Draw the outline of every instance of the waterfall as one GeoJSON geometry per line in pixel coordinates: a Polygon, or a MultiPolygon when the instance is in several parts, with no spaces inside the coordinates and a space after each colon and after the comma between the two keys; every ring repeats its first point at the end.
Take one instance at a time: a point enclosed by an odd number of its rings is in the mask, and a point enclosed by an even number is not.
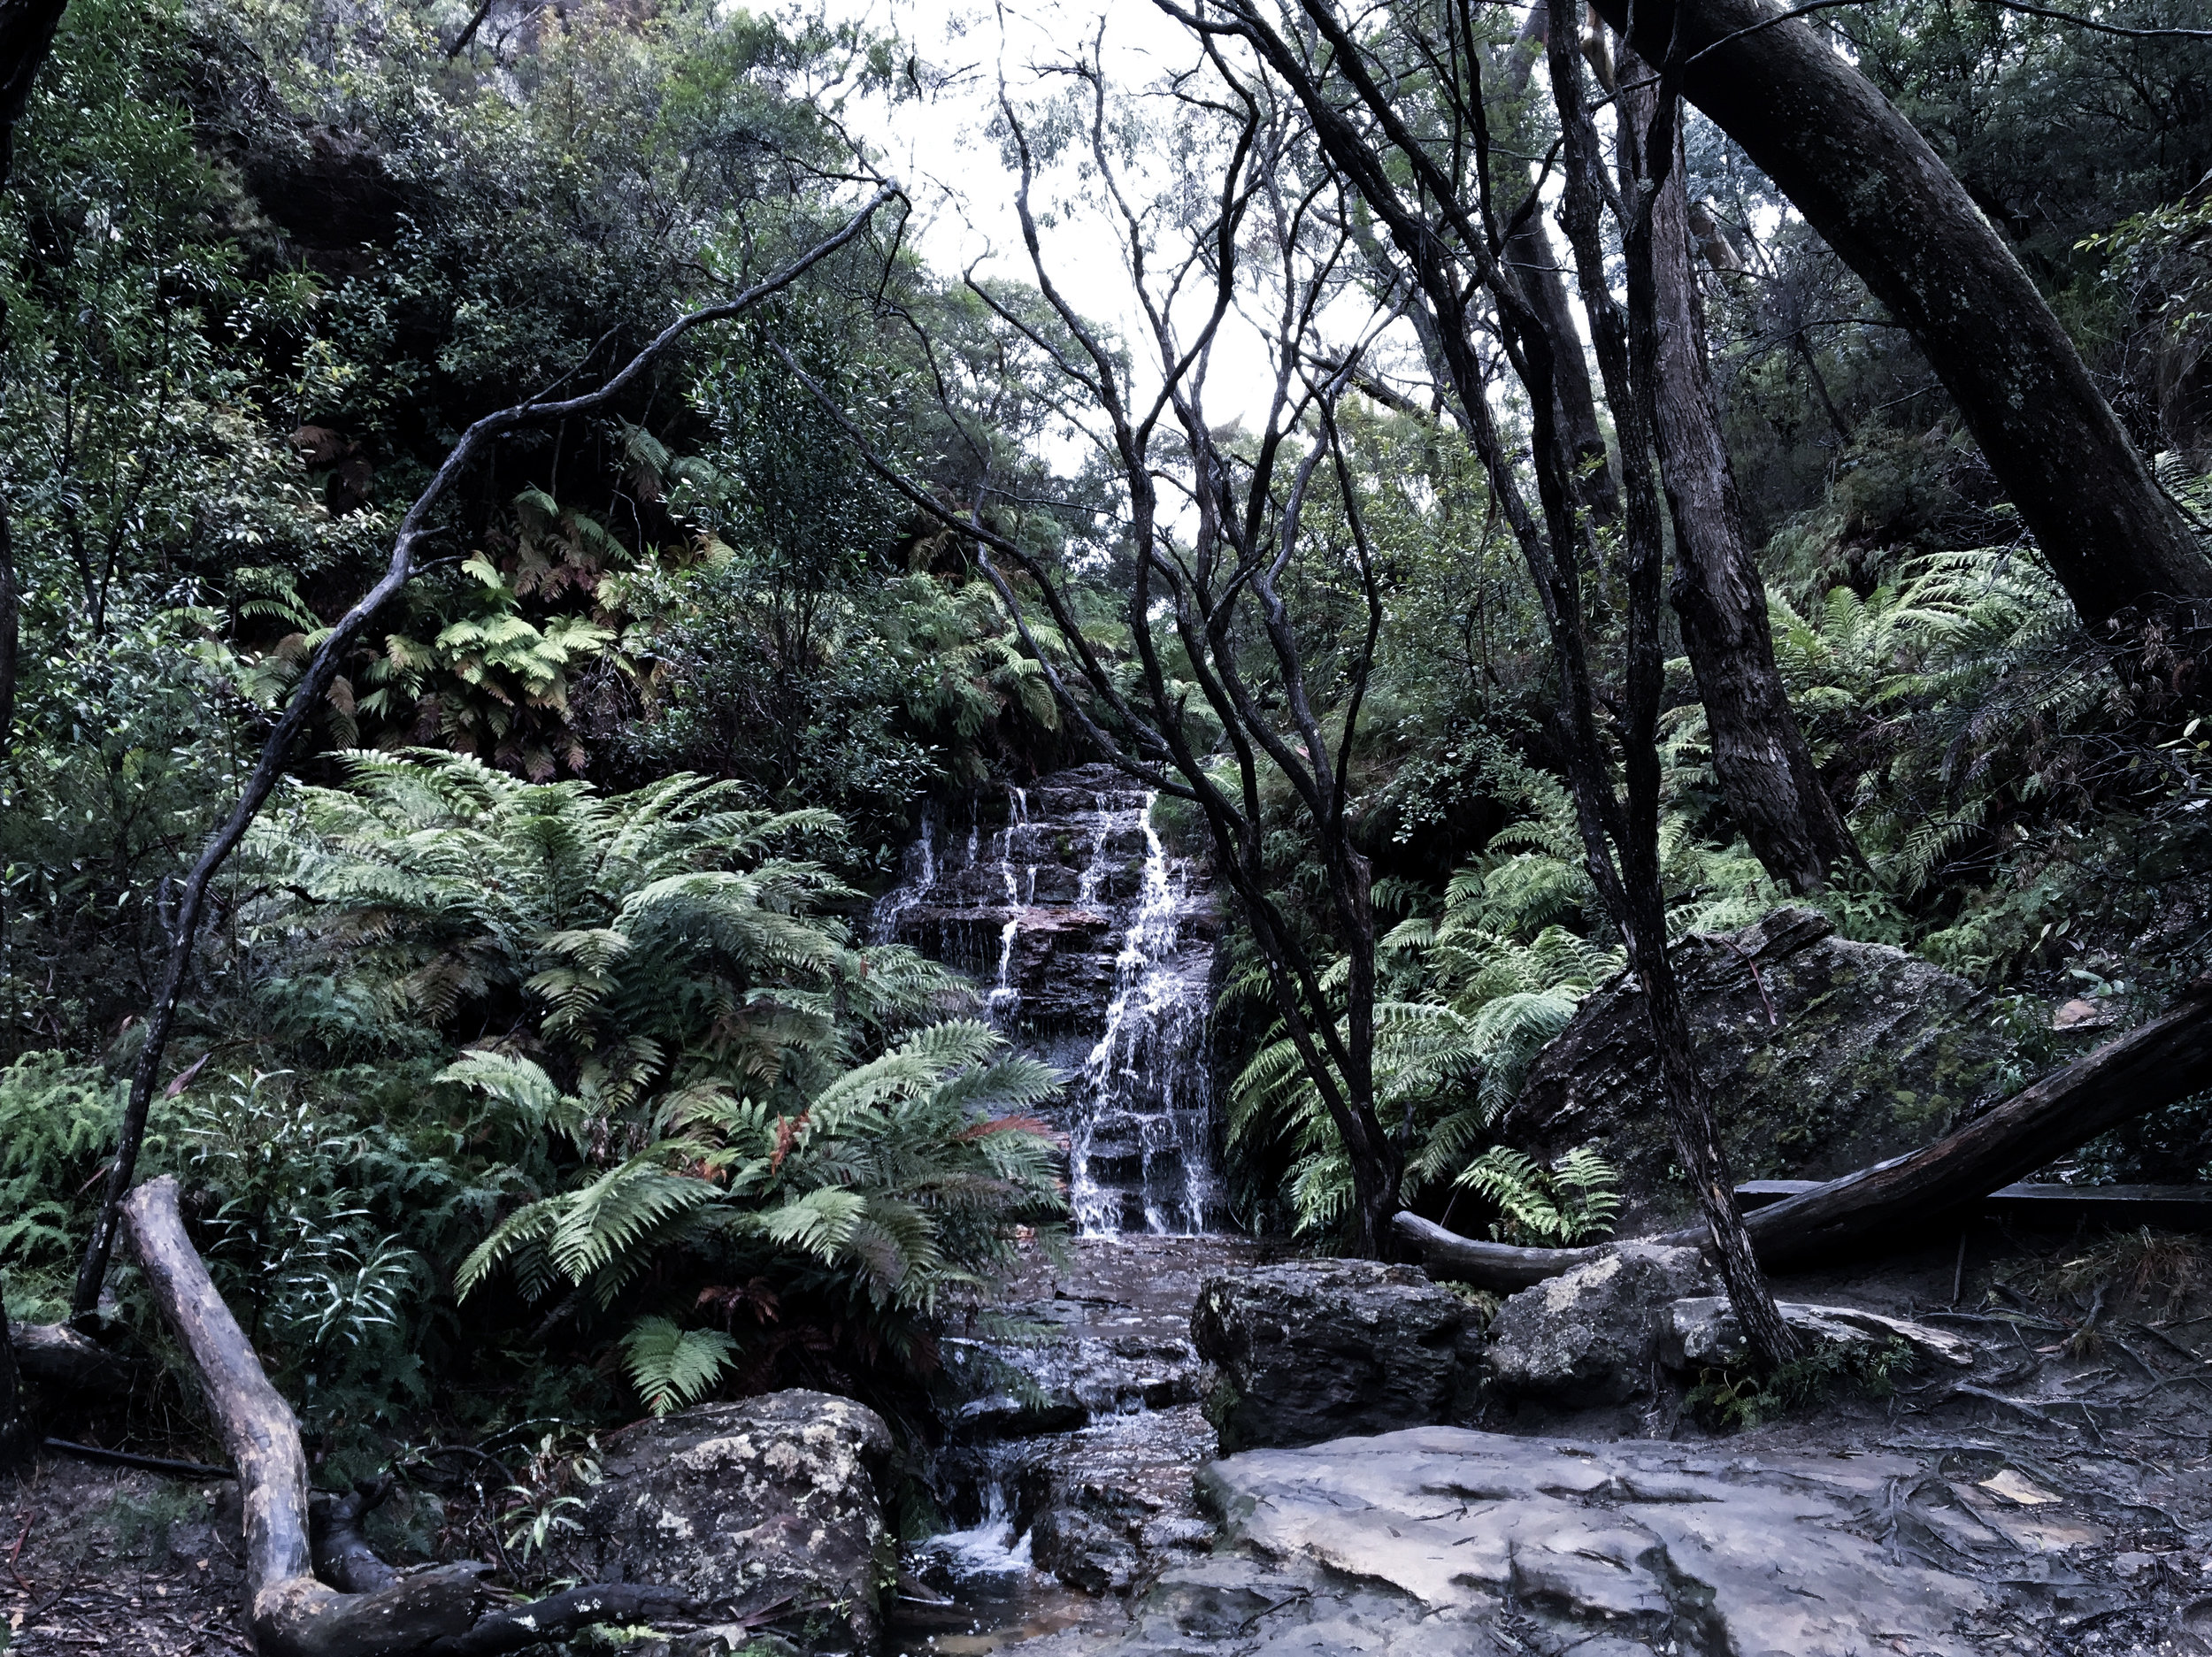
{"type": "Polygon", "coordinates": [[[1102,1032],[1087,1059],[1080,1083],[1089,1106],[1071,1133],[1071,1197],[1079,1231],[1089,1235],[1131,1230],[1128,1200],[1133,1190],[1143,1229],[1156,1233],[1202,1231],[1215,1199],[1204,1054],[1208,984],[1190,981],[1179,948],[1181,924],[1191,907],[1178,871],[1172,871],[1152,819],[1158,795],[1147,794],[1139,817],[1145,849],[1136,901],[1124,927],[1102,1032]],[[1100,1170],[1118,1164],[1118,1184],[1101,1185],[1100,1170]]]}
{"type": "Polygon", "coordinates": [[[1065,1096],[1050,1114],[1069,1139],[1069,1194],[1078,1231],[1089,1236],[1207,1232],[1222,1216],[1207,1056],[1213,908],[1201,871],[1166,850],[1155,819],[1157,799],[1103,766],[1087,766],[977,802],[962,842],[941,853],[939,829],[927,819],[894,888],[879,901],[869,933],[879,940],[901,940],[971,974],[984,989],[987,1016],[1016,1046],[1040,1055],[1069,1078],[1065,1096]]]}

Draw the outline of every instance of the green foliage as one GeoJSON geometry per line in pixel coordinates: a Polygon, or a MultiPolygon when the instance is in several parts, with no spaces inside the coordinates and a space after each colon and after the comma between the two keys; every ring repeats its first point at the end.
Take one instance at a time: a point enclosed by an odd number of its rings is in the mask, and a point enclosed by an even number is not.
{"type": "MultiPolygon", "coordinates": [[[[1558,924],[1546,924],[1525,942],[1493,927],[1525,927],[1533,917],[1557,914],[1552,871],[1572,867],[1554,854],[1502,849],[1452,880],[1440,917],[1411,917],[1392,929],[1380,950],[1406,996],[1377,1004],[1374,1066],[1379,1113],[1386,1122],[1413,1121],[1402,1189],[1409,1201],[1429,1185],[1457,1177],[1498,1116],[1512,1101],[1540,1047],[1564,1028],[1583,996],[1621,967],[1620,952],[1596,947],[1558,924]]],[[[1287,1037],[1277,1035],[1248,1062],[1230,1089],[1229,1144],[1248,1153],[1271,1140],[1289,1148],[1291,1202],[1302,1230],[1317,1230],[1340,1219],[1351,1198],[1350,1171],[1321,1096],[1287,1037]]],[[[1517,846],[1544,836],[1541,825],[1493,840],[1517,846]]],[[[1232,984],[1231,994],[1250,994],[1260,986],[1232,984]]]]}
{"type": "Polygon", "coordinates": [[[1502,1218],[1491,1227],[1494,1239],[1524,1247],[1564,1247],[1600,1239],[1610,1234],[1621,1205],[1618,1172],[1590,1147],[1571,1149],[1547,1167],[1523,1154],[1502,1146],[1493,1146],[1470,1164],[1455,1183],[1487,1199],[1500,1209],[1502,1218]]]}
{"type": "Polygon", "coordinates": [[[624,1336],[625,1369],[634,1389],[654,1414],[662,1415],[697,1400],[720,1377],[738,1344],[733,1337],[721,1331],[699,1329],[685,1330],[666,1317],[645,1316],[634,1323],[624,1336]]]}
{"type": "Polygon", "coordinates": [[[1898,1377],[1912,1370],[1917,1357],[1909,1342],[1898,1338],[1879,1345],[1858,1341],[1824,1344],[1804,1357],[1763,1375],[1740,1362],[1704,1369],[1685,1400],[1696,1419],[1712,1431],[1745,1431],[1778,1416],[1809,1408],[1841,1394],[1880,1400],[1893,1395],[1898,1377]]]}
{"type": "Polygon", "coordinates": [[[351,789],[295,789],[288,817],[256,839],[257,873],[280,885],[257,917],[261,927],[365,993],[387,1024],[418,1023],[470,1043],[435,1078],[441,1089],[479,1100],[513,1132],[564,1147],[533,1199],[511,1210],[457,1266],[460,1293],[480,1291],[497,1271],[526,1302],[559,1293],[587,1313],[630,1315],[629,1367],[657,1408],[697,1395],[739,1344],[671,1321],[670,1310],[752,1313],[756,1330],[788,1305],[832,1308],[879,1347],[915,1361],[926,1350],[926,1325],[946,1293],[986,1293],[1015,1225],[1049,1223],[1060,1211],[1056,1148],[1027,1111],[1057,1085],[1035,1060],[998,1055],[999,1038],[973,1022],[918,1023],[965,995],[955,978],[901,946],[859,947],[819,906],[848,895],[817,863],[776,854],[793,841],[833,843],[842,825],[820,810],[773,815],[738,809],[739,787],[680,775],[627,795],[603,796],[580,782],[530,785],[460,756],[353,755],[351,789]]]}
{"type": "Polygon", "coordinates": [[[73,1064],[63,1052],[30,1052],[0,1071],[0,1280],[6,1282],[12,1315],[48,1320],[65,1308],[70,1277],[88,1210],[84,1186],[97,1172],[121,1116],[122,1091],[96,1067],[73,1064]]]}

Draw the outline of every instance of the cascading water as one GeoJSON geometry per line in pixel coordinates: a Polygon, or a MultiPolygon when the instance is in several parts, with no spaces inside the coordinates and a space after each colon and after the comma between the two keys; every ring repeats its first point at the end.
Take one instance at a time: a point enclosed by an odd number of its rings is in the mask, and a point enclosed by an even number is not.
{"type": "Polygon", "coordinates": [[[1136,902],[1125,924],[1102,1032],[1087,1059],[1080,1085],[1089,1107],[1071,1133],[1071,1201],[1079,1231],[1109,1234],[1140,1228],[1156,1233],[1202,1231],[1217,1203],[1212,1167],[1210,1101],[1204,1062],[1208,986],[1190,979],[1180,933],[1189,908],[1186,868],[1171,867],[1151,817],[1157,795],[1146,794],[1139,815],[1145,848],[1136,902]]]}
{"type": "Polygon", "coordinates": [[[1214,1444],[1198,1404],[1207,1384],[1187,1331],[1202,1277],[1256,1256],[1263,1245],[1225,1234],[1210,1109],[1208,1017],[1216,920],[1202,868],[1172,855],[1161,836],[1156,798],[1102,765],[1056,774],[927,821],[869,929],[878,941],[901,940],[968,973],[985,993],[986,1016],[1017,1047],[1047,1060],[1068,1079],[1048,1115],[1066,1137],[1075,1244],[1064,1259],[1035,1248],[996,1311],[1029,1332],[1011,1339],[977,1327],[941,1339],[950,1396],[930,1479],[949,1530],[910,1553],[913,1580],[943,1599],[903,1601],[902,1627],[940,1653],[974,1653],[1093,1614],[1098,1603],[1058,1584],[1097,1584],[1175,1549],[1202,1548],[1212,1534],[1194,1507],[1192,1473],[1214,1444]]]}
{"type": "Polygon", "coordinates": [[[1154,820],[1156,799],[1100,765],[1045,778],[1029,788],[1007,791],[1003,826],[991,827],[979,811],[957,851],[940,855],[940,826],[926,821],[899,884],[879,901],[871,932],[879,939],[905,940],[987,983],[987,1015],[1016,1045],[1040,1054],[1070,1078],[1056,1117],[1070,1140],[1070,1201],[1081,1235],[1204,1233],[1221,1217],[1206,1054],[1212,913],[1204,883],[1189,862],[1168,854],[1154,820]]]}

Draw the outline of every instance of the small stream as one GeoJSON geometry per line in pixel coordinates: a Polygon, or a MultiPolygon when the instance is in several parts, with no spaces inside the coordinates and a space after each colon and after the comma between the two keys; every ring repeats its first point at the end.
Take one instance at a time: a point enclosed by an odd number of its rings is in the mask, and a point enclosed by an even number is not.
{"type": "Polygon", "coordinates": [[[1064,1097],[1047,1115],[1066,1137],[1074,1239],[1064,1264],[1035,1248],[990,1329],[945,1342],[945,1361],[964,1395],[935,1461],[935,1497],[954,1529],[913,1548],[894,1635],[896,1650],[965,1657],[1079,1622],[1118,1623],[1118,1593],[1180,1551],[1202,1550],[1212,1533],[1191,1499],[1191,1474],[1215,1446],[1199,1408],[1208,1379],[1187,1339],[1189,1312],[1203,1277],[1256,1258],[1262,1246],[1226,1233],[1212,1100],[1209,1016],[1217,919],[1202,869],[1167,849],[1156,820],[1157,799],[1105,766],[1086,766],[977,801],[966,817],[927,817],[895,886],[878,902],[871,930],[967,971],[986,991],[986,1016],[1016,1045],[1045,1059],[1069,1078],[1064,1097]]]}

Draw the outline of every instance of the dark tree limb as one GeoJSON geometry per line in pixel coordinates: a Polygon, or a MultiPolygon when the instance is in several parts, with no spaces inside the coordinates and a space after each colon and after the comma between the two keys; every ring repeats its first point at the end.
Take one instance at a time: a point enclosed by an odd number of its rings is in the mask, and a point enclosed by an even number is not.
{"type": "Polygon", "coordinates": [[[42,1441],[44,1449],[78,1460],[153,1472],[173,1477],[200,1480],[234,1479],[238,1477],[233,1469],[207,1464],[141,1454],[49,1437],[42,1441]]]}
{"type": "Polygon", "coordinates": [[[466,1633],[438,1639],[426,1648],[421,1657],[494,1657],[541,1643],[570,1638],[589,1626],[609,1622],[634,1623],[681,1614],[690,1603],[678,1591],[645,1584],[604,1584],[576,1588],[526,1604],[496,1609],[483,1615],[466,1633]]]}
{"type": "Polygon", "coordinates": [[[28,1418],[20,1375],[5,1308],[4,1295],[0,1295],[0,1473],[5,1473],[27,1458],[35,1436],[28,1418]]]}
{"type": "Polygon", "coordinates": [[[37,72],[48,56],[67,0],[0,0],[0,184],[5,184],[12,170],[14,130],[25,112],[37,72]]]}
{"type": "Polygon", "coordinates": [[[342,661],[375,614],[411,578],[422,545],[438,533],[431,519],[440,502],[488,447],[511,432],[598,412],[628,392],[683,337],[702,326],[736,318],[783,290],[815,265],[857,238],[879,208],[902,194],[897,184],[886,182],[841,229],[772,276],[725,303],[695,311],[670,324],[596,391],[557,401],[541,396],[483,417],[468,428],[401,521],[386,574],[330,630],[312,655],[229,816],[210,839],[180,889],[160,989],[148,1018],[104,1195],[75,1285],[72,1311],[81,1318],[96,1307],[111,1250],[124,1194],[129,1189],[184,980],[195,945],[207,887],[246,832],[283,775],[293,747],[328,691],[342,661]]]}
{"type": "Polygon", "coordinates": [[[376,1480],[361,1483],[342,1496],[317,1492],[310,1500],[309,1521],[314,1572],[320,1579],[347,1593],[367,1593],[387,1587],[398,1579],[399,1573],[373,1552],[360,1528],[367,1515],[388,1499],[397,1482],[388,1472],[376,1480]]]}
{"type": "Polygon", "coordinates": [[[480,3],[444,54],[449,62],[455,60],[473,41],[496,4],[496,0],[480,0],[480,3]]]}
{"type": "MultiPolygon", "coordinates": [[[[1931,1223],[2004,1186],[2124,1122],[2212,1087],[2212,977],[2197,980],[2165,1013],[2041,1079],[1954,1132],[1916,1151],[1826,1183],[1746,1216],[1745,1228],[1763,1265],[1783,1268],[1822,1263],[1921,1231],[1931,1223]]],[[[1488,1286],[1518,1289],[1597,1258],[1601,1249],[1529,1249],[1467,1239],[1409,1212],[1398,1214],[1395,1228],[1439,1271],[1488,1286]]],[[[1706,1234],[1699,1229],[1672,1232],[1653,1240],[1678,1246],[1699,1246],[1706,1234]]]]}
{"type": "Polygon", "coordinates": [[[59,1394],[89,1394],[109,1398],[128,1391],[130,1374],[121,1361],[90,1339],[64,1325],[19,1324],[10,1330],[6,1339],[23,1379],[59,1394]]]}

